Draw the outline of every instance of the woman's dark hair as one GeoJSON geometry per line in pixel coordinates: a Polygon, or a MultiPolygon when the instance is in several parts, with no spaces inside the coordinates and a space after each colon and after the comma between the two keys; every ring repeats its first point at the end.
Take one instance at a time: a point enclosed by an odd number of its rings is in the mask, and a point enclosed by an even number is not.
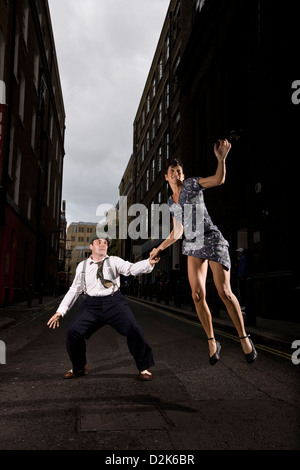
{"type": "Polygon", "coordinates": [[[165,174],[167,174],[169,167],[174,167],[181,166],[179,167],[183,168],[182,162],[177,158],[174,158],[168,162],[167,163],[165,169],[165,174]]]}

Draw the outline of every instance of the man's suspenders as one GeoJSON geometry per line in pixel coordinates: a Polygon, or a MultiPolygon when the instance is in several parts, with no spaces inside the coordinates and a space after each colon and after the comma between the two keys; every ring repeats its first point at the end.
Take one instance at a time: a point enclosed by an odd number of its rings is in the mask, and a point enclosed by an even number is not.
{"type": "MultiPolygon", "coordinates": [[[[113,295],[115,291],[115,289],[118,289],[117,283],[113,281],[116,279],[116,274],[113,270],[110,263],[109,258],[110,257],[106,258],[105,259],[106,263],[112,278],[111,280],[113,283],[113,287],[114,285],[113,291],[111,295],[113,295]]],[[[82,293],[86,294],[86,285],[85,278],[86,270],[87,258],[83,263],[83,267],[81,273],[81,291],[82,293]]]]}
{"type": "Polygon", "coordinates": [[[83,263],[83,268],[81,274],[81,293],[86,294],[86,285],[85,278],[86,270],[87,258],[83,263]]]}

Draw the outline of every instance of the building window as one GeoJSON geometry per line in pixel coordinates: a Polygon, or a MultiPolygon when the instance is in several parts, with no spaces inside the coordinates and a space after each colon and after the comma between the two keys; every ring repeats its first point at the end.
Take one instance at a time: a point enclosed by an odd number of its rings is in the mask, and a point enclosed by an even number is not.
{"type": "Polygon", "coordinates": [[[42,109],[42,105],[44,104],[44,105],[46,104],[47,92],[48,90],[44,76],[41,76],[41,80],[40,91],[39,101],[40,109],[42,109]]]}
{"type": "Polygon", "coordinates": [[[174,66],[175,73],[180,63],[181,58],[179,53],[177,57],[176,56],[175,67],[174,66]]]}
{"type": "Polygon", "coordinates": [[[19,149],[18,148],[17,156],[17,160],[15,173],[14,192],[14,201],[18,206],[19,202],[20,182],[21,172],[21,154],[19,149]]]}
{"type": "Polygon", "coordinates": [[[19,95],[19,115],[22,122],[24,121],[24,117],[25,99],[25,79],[23,71],[21,74],[20,88],[19,95]]]}
{"type": "Polygon", "coordinates": [[[38,90],[39,76],[39,64],[40,58],[38,54],[36,53],[35,52],[34,59],[34,74],[33,79],[34,85],[36,89],[37,90],[38,90]]]}
{"type": "Polygon", "coordinates": [[[29,13],[28,0],[24,0],[23,5],[23,38],[26,46],[27,46],[28,36],[28,27],[29,13]]]}
{"type": "Polygon", "coordinates": [[[143,163],[145,158],[145,146],[143,142],[141,150],[141,163],[143,163]]]}
{"type": "Polygon", "coordinates": [[[154,98],[156,94],[156,80],[154,76],[152,83],[152,98],[154,98]]]}
{"type": "Polygon", "coordinates": [[[55,155],[56,161],[59,165],[59,143],[57,139],[56,144],[56,148],[55,155]]]}
{"type": "Polygon", "coordinates": [[[12,116],[12,122],[11,127],[10,138],[9,153],[8,170],[8,174],[11,178],[12,176],[12,168],[14,152],[14,120],[12,116]]]}
{"type": "Polygon", "coordinates": [[[169,58],[170,52],[170,38],[168,33],[165,44],[165,61],[167,62],[169,58]]]}
{"type": "Polygon", "coordinates": [[[158,149],[158,172],[161,172],[162,168],[162,149],[161,144],[158,149]]]}
{"type": "Polygon", "coordinates": [[[53,113],[51,112],[50,122],[49,129],[49,135],[51,142],[53,138],[53,113]]]}
{"type": "Polygon", "coordinates": [[[153,117],[152,124],[152,141],[154,141],[155,137],[155,117],[153,117]]]}
{"type": "Polygon", "coordinates": [[[162,123],[162,103],[160,100],[158,108],[158,125],[159,127],[162,123]]]}
{"type": "Polygon", "coordinates": [[[148,93],[147,97],[146,108],[147,115],[149,113],[150,109],[150,95],[148,93]]]}
{"type": "Polygon", "coordinates": [[[155,158],[152,159],[151,168],[151,182],[152,184],[155,180],[155,158]]]}
{"type": "Polygon", "coordinates": [[[170,102],[170,88],[169,83],[166,84],[165,95],[165,106],[166,112],[169,108],[170,102]]]}
{"type": "Polygon", "coordinates": [[[48,170],[47,187],[47,200],[46,198],[47,207],[49,207],[50,201],[50,196],[51,180],[51,161],[49,161],[48,164],[48,170]]]}
{"type": "Polygon", "coordinates": [[[35,144],[36,126],[36,114],[35,110],[33,111],[32,120],[31,138],[31,146],[34,151],[35,149],[35,144]]]}
{"type": "Polygon", "coordinates": [[[161,80],[163,73],[163,64],[162,57],[159,58],[158,69],[158,77],[159,81],[161,80]]]}
{"type": "Polygon", "coordinates": [[[196,0],[196,7],[195,5],[196,12],[200,12],[202,9],[205,3],[205,0],[196,0]]]}
{"type": "Polygon", "coordinates": [[[174,129],[175,137],[175,141],[177,145],[179,143],[180,129],[180,111],[178,111],[175,117],[174,129]]]}
{"type": "Polygon", "coordinates": [[[38,10],[39,21],[41,26],[42,26],[42,21],[43,17],[42,16],[42,12],[40,8],[40,2],[39,0],[35,0],[37,10],[38,10]]]}
{"type": "Polygon", "coordinates": [[[147,169],[146,174],[146,192],[148,192],[149,188],[149,169],[147,169]]]}
{"type": "Polygon", "coordinates": [[[168,132],[165,137],[165,153],[166,159],[169,159],[170,153],[170,137],[168,132]]]}
{"type": "Polygon", "coordinates": [[[54,183],[54,193],[53,210],[53,219],[55,219],[56,213],[56,205],[57,189],[57,183],[55,178],[54,183]]]}
{"type": "Polygon", "coordinates": [[[142,127],[144,127],[145,123],[145,111],[143,108],[142,113],[142,127]]]}
{"type": "Polygon", "coordinates": [[[30,195],[27,194],[26,199],[27,197],[27,214],[26,214],[28,219],[30,220],[31,218],[31,214],[32,198],[31,199],[30,195]]]}
{"type": "Polygon", "coordinates": [[[146,152],[149,152],[150,146],[150,134],[148,129],[146,136],[146,152]]]}
{"type": "Polygon", "coordinates": [[[174,22],[173,29],[174,39],[175,41],[178,36],[181,28],[181,2],[179,1],[176,9],[174,15],[174,22]]]}
{"type": "Polygon", "coordinates": [[[19,49],[19,23],[17,20],[16,25],[15,39],[14,50],[14,74],[17,80],[18,80],[18,67],[19,49]]]}

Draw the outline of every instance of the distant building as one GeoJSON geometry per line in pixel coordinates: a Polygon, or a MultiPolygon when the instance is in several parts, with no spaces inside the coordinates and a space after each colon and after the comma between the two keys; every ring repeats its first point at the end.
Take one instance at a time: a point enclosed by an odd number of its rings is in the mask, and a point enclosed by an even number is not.
{"type": "Polygon", "coordinates": [[[89,246],[90,246],[90,238],[95,231],[96,233],[97,223],[89,222],[73,222],[68,226],[67,230],[66,253],[67,251],[66,264],[66,270],[69,276],[69,282],[71,282],[74,278],[77,266],[80,262],[89,257],[91,253],[89,246]]]}
{"type": "Polygon", "coordinates": [[[59,244],[61,224],[61,200],[64,152],[65,112],[49,8],[47,0],[39,0],[35,1],[23,0],[12,1],[0,0],[0,180],[0,305],[18,300],[24,297],[31,286],[36,290],[52,291],[55,287],[59,256],[59,244]]]}

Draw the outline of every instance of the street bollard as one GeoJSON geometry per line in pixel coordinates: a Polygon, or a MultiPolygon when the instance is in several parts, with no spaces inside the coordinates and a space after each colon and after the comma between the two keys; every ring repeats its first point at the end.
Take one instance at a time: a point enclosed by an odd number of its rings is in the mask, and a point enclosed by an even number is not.
{"type": "Polygon", "coordinates": [[[28,289],[27,300],[27,307],[31,308],[30,307],[32,306],[33,292],[33,288],[32,284],[30,284],[28,289]]]}
{"type": "Polygon", "coordinates": [[[45,285],[41,284],[40,289],[39,304],[41,305],[43,302],[43,294],[44,286],[45,285]]]}
{"type": "Polygon", "coordinates": [[[254,285],[254,278],[248,277],[246,283],[246,293],[245,318],[245,322],[246,326],[256,326],[256,317],[255,306],[254,285]]]}
{"type": "Polygon", "coordinates": [[[165,286],[165,305],[169,305],[170,297],[170,285],[169,281],[166,281],[165,286]]]}

